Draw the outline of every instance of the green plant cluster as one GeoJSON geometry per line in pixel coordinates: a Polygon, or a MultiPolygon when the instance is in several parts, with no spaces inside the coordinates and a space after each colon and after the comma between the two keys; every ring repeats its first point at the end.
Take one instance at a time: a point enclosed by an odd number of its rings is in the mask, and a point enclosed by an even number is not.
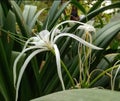
{"type": "MultiPolygon", "coordinates": [[[[13,66],[16,58],[21,52],[26,42],[29,38],[33,37],[38,33],[44,30],[52,31],[55,27],[57,25],[62,22],[61,17],[66,7],[70,3],[75,6],[85,15],[79,22],[88,23],[93,20],[97,15],[98,17],[99,15],[97,25],[95,21],[92,26],[96,27],[96,32],[88,32],[82,29],[78,29],[79,24],[74,24],[68,23],[61,26],[58,28],[62,29],[63,33],[70,33],[77,36],[94,45],[103,48],[103,50],[98,50],[92,49],[81,44],[68,37],[63,37],[59,38],[56,42],[58,48],[60,52],[62,70],[61,70],[66,90],[70,89],[70,91],[63,91],[63,95],[67,94],[66,99],[61,101],[70,101],[68,96],[72,91],[76,96],[75,100],[79,97],[84,99],[84,96],[79,96],[78,92],[81,94],[87,94],[92,100],[90,101],[95,101],[101,98],[97,95],[102,94],[109,99],[105,101],[110,101],[109,97],[105,91],[94,90],[90,88],[100,88],[114,90],[119,91],[120,89],[120,49],[118,40],[112,41],[117,36],[120,31],[120,19],[115,20],[104,24],[104,19],[100,17],[101,13],[107,10],[116,8],[120,9],[120,2],[118,1],[111,4],[112,5],[105,6],[101,8],[100,6],[104,0],[98,0],[91,8],[86,10],[84,6],[79,2],[78,4],[77,0],[71,0],[66,2],[61,5],[61,0],[54,0],[50,9],[43,8],[43,9],[38,11],[36,6],[30,5],[25,5],[25,6],[22,12],[20,6],[20,1],[8,0],[4,0],[0,2],[0,101],[14,101],[16,94],[16,88],[14,87],[14,83],[13,66]],[[40,21],[38,18],[43,11],[47,10],[48,13],[44,21],[40,21]],[[98,96],[98,99],[93,97],[92,92],[98,96]],[[82,88],[88,88],[88,91],[84,89],[82,88]],[[79,89],[78,91],[73,89],[79,89]]],[[[48,52],[43,52],[38,54],[32,58],[30,62],[27,66],[23,75],[18,94],[18,101],[26,101],[30,100],[35,101],[48,101],[49,97],[44,95],[63,90],[58,76],[56,62],[56,58],[52,52],[46,51],[48,52]],[[39,100],[34,98],[40,97],[39,100]],[[45,98],[41,98],[41,96],[45,96],[45,98]]],[[[23,64],[26,59],[30,54],[31,51],[27,52],[23,54],[18,62],[16,73],[18,80],[18,75],[23,64]]],[[[111,94],[110,98],[118,98],[118,93],[114,91],[108,91],[108,94],[111,94]]],[[[53,96],[59,96],[59,92],[53,96]]],[[[51,101],[55,101],[52,98],[51,101]]]]}

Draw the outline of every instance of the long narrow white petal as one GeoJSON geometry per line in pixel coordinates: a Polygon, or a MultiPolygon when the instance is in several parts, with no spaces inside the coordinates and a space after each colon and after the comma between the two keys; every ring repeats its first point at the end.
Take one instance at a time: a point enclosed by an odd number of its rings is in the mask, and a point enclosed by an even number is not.
{"type": "Polygon", "coordinates": [[[119,69],[117,69],[113,79],[113,83],[112,87],[113,85],[112,90],[114,90],[115,82],[117,76],[120,70],[120,64],[118,68],[119,69]]]}
{"type": "Polygon", "coordinates": [[[14,85],[15,87],[16,79],[16,70],[17,64],[22,55],[26,52],[33,49],[37,49],[39,47],[33,46],[28,48],[27,48],[22,51],[17,57],[14,62],[13,67],[13,75],[14,81],[14,85]]]}
{"type": "Polygon", "coordinates": [[[55,33],[58,28],[59,27],[64,24],[67,23],[76,23],[84,25],[86,23],[83,23],[78,21],[72,20],[68,20],[64,21],[60,23],[56,26],[52,32],[51,37],[51,41],[52,43],[55,35],[55,33]]]}
{"type": "Polygon", "coordinates": [[[58,48],[56,44],[54,44],[55,56],[56,58],[57,70],[60,81],[62,85],[63,90],[65,90],[65,88],[62,76],[61,67],[60,58],[60,54],[58,48]]]}
{"type": "Polygon", "coordinates": [[[41,40],[43,40],[47,42],[49,41],[50,33],[48,30],[44,30],[39,33],[39,38],[40,36],[41,40]]]}
{"type": "Polygon", "coordinates": [[[68,36],[74,39],[87,46],[93,49],[100,50],[102,50],[102,48],[101,48],[89,43],[81,38],[73,34],[66,33],[62,33],[58,35],[54,38],[54,44],[56,42],[58,38],[65,36],[68,36]]]}
{"type": "Polygon", "coordinates": [[[39,49],[33,52],[28,56],[20,70],[20,72],[18,76],[18,79],[16,87],[16,99],[15,97],[16,101],[17,101],[18,97],[18,93],[21,80],[24,72],[28,64],[33,57],[37,54],[44,51],[48,51],[45,49],[39,49]]]}
{"type": "Polygon", "coordinates": [[[25,44],[23,48],[23,51],[25,49],[30,41],[33,40],[33,37],[32,37],[28,39],[25,44]]]}

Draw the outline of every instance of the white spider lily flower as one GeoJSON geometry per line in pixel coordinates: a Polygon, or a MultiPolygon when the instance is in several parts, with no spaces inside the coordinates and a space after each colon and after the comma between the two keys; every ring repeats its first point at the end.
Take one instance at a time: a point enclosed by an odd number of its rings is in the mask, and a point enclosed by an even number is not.
{"type": "MultiPolygon", "coordinates": [[[[25,44],[22,51],[15,60],[14,62],[13,69],[14,85],[14,86],[16,89],[16,101],[17,101],[18,97],[18,93],[21,80],[24,72],[28,64],[33,57],[39,53],[46,51],[49,51],[54,52],[56,59],[57,71],[62,87],[64,91],[65,89],[65,88],[62,76],[61,68],[61,64],[60,53],[58,48],[56,44],[56,41],[61,37],[66,36],[70,37],[87,46],[93,49],[101,50],[103,48],[100,48],[91,44],[87,42],[81,38],[73,34],[67,33],[61,33],[59,29],[58,31],[59,26],[63,25],[61,24],[70,23],[68,22],[73,23],[77,23],[81,25],[79,26],[86,26],[86,24],[76,21],[68,20],[69,21],[65,21],[57,25],[56,26],[50,33],[48,30],[44,30],[42,31],[37,35],[28,39],[25,44]],[[17,77],[16,72],[17,64],[21,57],[25,52],[29,51],[30,50],[34,50],[26,59],[22,66],[18,75],[18,80],[17,77]]],[[[89,30],[90,32],[90,27],[80,27],[86,31],[88,31],[89,30]]]]}
{"type": "Polygon", "coordinates": [[[26,41],[25,45],[22,51],[15,60],[14,63],[13,68],[14,82],[14,86],[16,89],[16,101],[17,101],[18,97],[18,93],[21,80],[24,72],[28,64],[33,57],[39,53],[46,51],[50,51],[54,50],[56,58],[56,62],[57,66],[58,75],[60,79],[62,86],[63,90],[65,90],[64,83],[62,77],[61,69],[60,58],[60,54],[56,44],[51,44],[50,40],[49,42],[50,32],[46,30],[41,31],[38,35],[37,35],[33,37],[32,37],[26,41]],[[16,70],[18,61],[19,61],[22,55],[26,52],[30,50],[33,50],[34,49],[36,50],[32,52],[27,58],[22,66],[18,75],[18,80],[17,77],[16,70]]]}

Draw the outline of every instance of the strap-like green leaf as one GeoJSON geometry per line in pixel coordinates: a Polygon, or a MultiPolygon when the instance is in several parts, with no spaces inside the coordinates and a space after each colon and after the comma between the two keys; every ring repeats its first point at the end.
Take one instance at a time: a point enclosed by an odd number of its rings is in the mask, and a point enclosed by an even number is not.
{"type": "Polygon", "coordinates": [[[69,0],[68,2],[64,3],[59,9],[58,11],[54,16],[52,20],[52,21],[48,27],[50,29],[52,29],[60,17],[66,7],[70,2],[69,0]]]}
{"type": "Polygon", "coordinates": [[[105,0],[98,0],[93,6],[93,8],[92,6],[88,12],[89,13],[95,10],[102,5],[100,4],[105,0]]]}
{"type": "Polygon", "coordinates": [[[58,6],[59,6],[61,1],[59,0],[55,0],[52,5],[50,11],[49,9],[48,18],[47,16],[45,23],[44,21],[43,29],[47,29],[46,28],[48,29],[48,27],[51,23],[53,20],[53,19],[55,16],[57,12],[58,6]]]}
{"type": "Polygon", "coordinates": [[[38,11],[31,20],[29,26],[31,30],[35,24],[35,21],[36,23],[38,16],[46,9],[41,9],[43,10],[38,11]]]}
{"type": "Polygon", "coordinates": [[[100,13],[105,11],[106,10],[114,8],[120,8],[120,2],[117,2],[110,5],[106,6],[105,6],[101,8],[95,10],[91,12],[87,15],[85,15],[87,16],[80,20],[83,22],[86,22],[86,17],[87,17],[89,21],[91,19],[100,13]]]}
{"type": "Polygon", "coordinates": [[[82,6],[82,4],[77,2],[77,0],[71,0],[71,3],[75,5],[77,7],[78,7],[81,12],[86,15],[87,11],[86,13],[85,7],[82,6]]]}
{"type": "Polygon", "coordinates": [[[112,100],[117,101],[119,101],[119,92],[111,91],[107,90],[95,89],[74,89],[72,90],[68,90],[60,92],[55,93],[45,96],[35,99],[31,100],[32,101],[104,101],[102,100],[107,101],[114,101],[112,100]]]}
{"type": "Polygon", "coordinates": [[[22,13],[19,7],[16,3],[15,1],[11,1],[11,5],[13,6],[13,10],[16,16],[17,21],[19,26],[20,26],[21,31],[23,35],[23,36],[28,37],[26,36],[30,36],[30,33],[27,27],[23,17],[22,14],[22,13]]]}

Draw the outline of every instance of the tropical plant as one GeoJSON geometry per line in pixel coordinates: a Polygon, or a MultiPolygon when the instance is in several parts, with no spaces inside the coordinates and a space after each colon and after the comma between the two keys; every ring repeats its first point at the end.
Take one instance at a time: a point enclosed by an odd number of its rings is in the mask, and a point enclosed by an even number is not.
{"type": "MultiPolygon", "coordinates": [[[[81,19],[78,24],[74,23],[71,27],[68,23],[58,27],[64,34],[60,34],[54,37],[60,36],[60,37],[60,38],[55,41],[55,43],[59,49],[62,62],[61,63],[62,66],[61,71],[65,87],[65,89],[82,88],[102,87],[103,88],[119,90],[119,64],[120,64],[118,60],[120,59],[119,55],[119,51],[118,46],[114,54],[110,50],[112,49],[109,46],[113,39],[118,33],[120,30],[120,20],[111,22],[103,26],[98,27],[96,33],[84,30],[83,27],[79,27],[81,22],[87,23],[90,20],[104,11],[108,9],[116,8],[120,8],[120,2],[116,2],[110,5],[100,8],[100,6],[103,0],[98,0],[88,12],[82,4],[77,2],[76,0],[72,0],[64,3],[65,4],[60,5],[61,1],[55,0],[49,11],[45,21],[41,24],[37,17],[43,10],[36,13],[36,7],[34,6],[27,5],[22,13],[19,6],[13,1],[6,0],[1,2],[0,7],[0,49],[0,91],[0,100],[11,101],[15,101],[16,90],[13,85],[18,82],[14,82],[13,77],[13,65],[16,59],[16,57],[22,55],[18,63],[14,77],[18,80],[19,74],[23,63],[32,51],[26,52],[21,52],[23,48],[27,49],[29,47],[24,47],[26,41],[30,39],[36,39],[34,40],[30,40],[31,43],[27,43],[26,45],[33,45],[32,47],[37,44],[39,37],[34,33],[33,29],[35,29],[37,33],[44,31],[52,33],[56,25],[58,25],[61,21],[60,17],[66,7],[69,3],[73,4],[85,14],[85,17],[81,19]],[[100,47],[104,49],[99,51],[97,50],[92,50],[92,49],[80,44],[76,41],[72,40],[68,37],[61,37],[61,36],[69,36],[71,37],[72,35],[81,38],[90,43],[89,45],[93,44],[100,47]],[[73,33],[69,35],[64,33],[73,33]]],[[[55,52],[49,52],[41,53],[32,58],[25,71],[21,80],[20,79],[21,83],[19,87],[18,98],[19,101],[26,101],[38,97],[62,90],[61,84],[59,79],[60,75],[57,76],[56,60],[58,61],[59,58],[54,56],[54,54],[59,51],[53,51],[55,52]]],[[[44,37],[47,39],[49,35],[41,36],[44,33],[40,34],[41,38],[44,37]]],[[[92,88],[91,91],[95,92],[92,88]]],[[[56,50],[56,46],[53,48],[56,50]]],[[[100,24],[102,25],[101,19],[100,24]]],[[[111,93],[116,93],[115,91],[111,93]]]]}

